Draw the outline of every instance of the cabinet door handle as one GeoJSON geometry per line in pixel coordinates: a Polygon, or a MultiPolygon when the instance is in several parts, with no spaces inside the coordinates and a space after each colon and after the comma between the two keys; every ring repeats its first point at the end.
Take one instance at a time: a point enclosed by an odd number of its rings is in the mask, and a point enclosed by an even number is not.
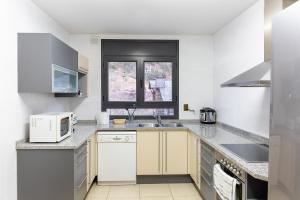
{"type": "Polygon", "coordinates": [[[161,157],[160,153],[161,149],[160,150],[161,146],[160,148],[161,144],[161,132],[159,132],[158,137],[158,172],[160,172],[161,157]]]}
{"type": "Polygon", "coordinates": [[[52,121],[50,119],[49,127],[49,131],[52,131],[52,121]]]}
{"type": "Polygon", "coordinates": [[[91,184],[91,167],[92,169],[91,164],[91,159],[92,161],[91,154],[91,140],[88,141],[89,151],[89,157],[88,155],[89,159],[88,164],[89,165],[88,180],[88,184],[91,184]]]}
{"type": "Polygon", "coordinates": [[[199,148],[199,141],[197,138],[196,143],[196,176],[197,180],[196,181],[198,185],[199,183],[199,154],[198,156],[199,148]]]}
{"type": "Polygon", "coordinates": [[[167,151],[167,147],[168,133],[167,132],[163,133],[165,134],[165,169],[166,173],[168,169],[167,162],[168,164],[167,151]]]}

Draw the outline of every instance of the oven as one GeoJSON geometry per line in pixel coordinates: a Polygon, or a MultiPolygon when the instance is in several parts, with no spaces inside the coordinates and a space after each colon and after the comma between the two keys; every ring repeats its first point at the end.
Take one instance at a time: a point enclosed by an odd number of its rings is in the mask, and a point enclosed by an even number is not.
{"type": "MultiPolygon", "coordinates": [[[[234,164],[234,163],[227,159],[219,153],[217,151],[215,155],[216,159],[216,162],[219,163],[222,169],[227,175],[237,179],[238,183],[236,186],[236,200],[246,200],[246,178],[247,174],[241,169],[234,164]]],[[[216,193],[216,198],[217,200],[221,200],[221,199],[216,193]]]]}

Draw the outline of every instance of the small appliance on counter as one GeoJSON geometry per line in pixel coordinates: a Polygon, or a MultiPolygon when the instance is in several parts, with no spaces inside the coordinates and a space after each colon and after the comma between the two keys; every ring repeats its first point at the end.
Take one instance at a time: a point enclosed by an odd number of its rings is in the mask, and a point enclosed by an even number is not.
{"type": "Polygon", "coordinates": [[[109,123],[109,113],[107,112],[101,112],[96,115],[97,124],[100,125],[108,125],[109,123]]]}
{"type": "Polygon", "coordinates": [[[207,107],[205,107],[200,110],[200,122],[204,124],[215,124],[216,122],[216,111],[214,109],[207,107]]]}
{"type": "Polygon", "coordinates": [[[30,132],[29,141],[32,142],[59,142],[70,136],[72,133],[72,127],[74,123],[75,117],[74,119],[74,114],[71,112],[59,112],[57,113],[46,113],[35,115],[31,115],[30,118],[30,132]]]}

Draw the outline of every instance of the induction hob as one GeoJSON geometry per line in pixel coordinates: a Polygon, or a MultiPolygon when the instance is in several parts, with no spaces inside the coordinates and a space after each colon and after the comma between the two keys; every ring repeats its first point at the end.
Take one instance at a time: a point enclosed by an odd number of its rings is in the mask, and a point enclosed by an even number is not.
{"type": "Polygon", "coordinates": [[[221,144],[221,146],[222,146],[238,156],[248,162],[256,163],[257,162],[268,162],[269,149],[268,148],[266,145],[258,144],[221,144]]]}

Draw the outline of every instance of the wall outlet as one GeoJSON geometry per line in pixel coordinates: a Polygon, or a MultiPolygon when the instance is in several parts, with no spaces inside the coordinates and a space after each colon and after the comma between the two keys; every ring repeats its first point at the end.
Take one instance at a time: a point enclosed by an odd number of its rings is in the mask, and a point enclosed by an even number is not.
{"type": "Polygon", "coordinates": [[[184,107],[184,111],[189,111],[189,105],[188,104],[184,104],[183,107],[184,107]]]}

